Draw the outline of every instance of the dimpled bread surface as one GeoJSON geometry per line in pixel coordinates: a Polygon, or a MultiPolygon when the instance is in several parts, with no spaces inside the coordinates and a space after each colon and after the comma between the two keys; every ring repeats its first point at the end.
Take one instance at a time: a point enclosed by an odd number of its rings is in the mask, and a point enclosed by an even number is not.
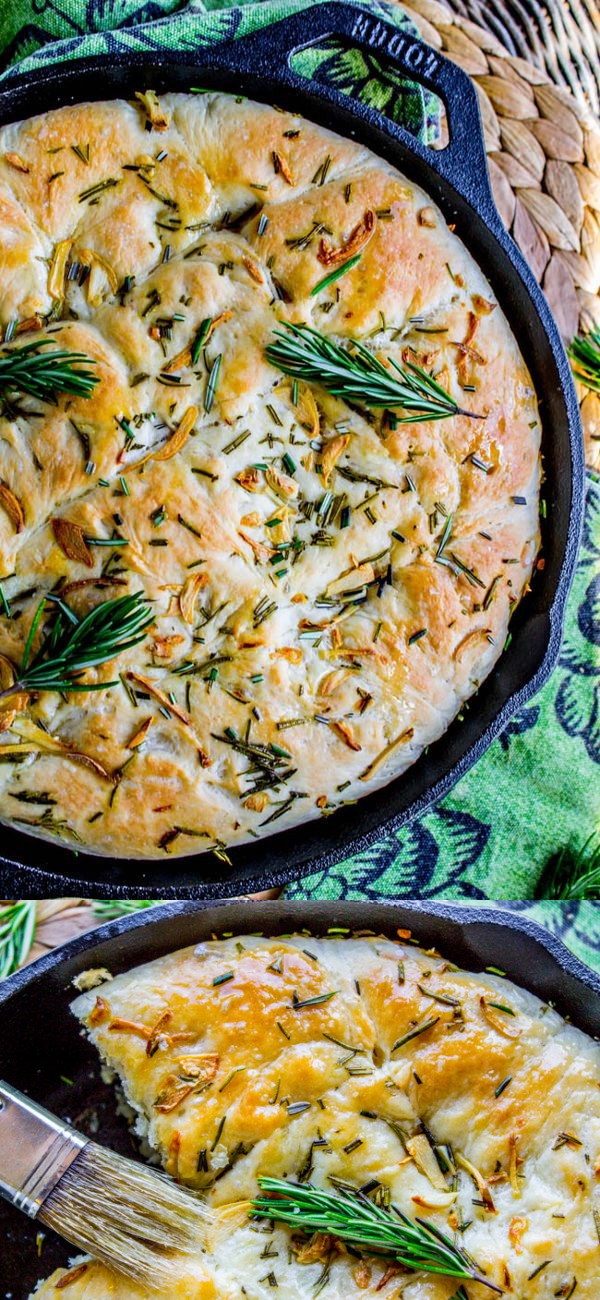
{"type": "Polygon", "coordinates": [[[52,402],[12,395],[0,414],[0,574],[13,617],[0,614],[0,653],[17,666],[40,598],[57,587],[79,617],[103,600],[142,591],[156,616],[145,641],[87,675],[90,685],[117,682],[105,691],[35,694],[16,718],[3,715],[0,816],[30,831],[104,854],[144,858],[189,854],[230,845],[326,814],[400,775],[446,728],[493,667],[505,643],[510,613],[527,589],[539,544],[540,422],[530,376],[506,318],[473,258],[427,194],[361,146],[289,113],[219,93],[163,96],[159,105],[118,101],[66,107],[0,130],[0,322],[13,347],[44,337],[93,359],[98,382],[91,397],[64,395],[52,402]],[[277,328],[301,321],[340,343],[358,339],[382,359],[425,366],[468,414],[412,423],[332,396],[319,384],[292,383],[265,356],[277,328]],[[355,248],[359,257],[336,281],[312,292],[355,248]],[[204,345],[193,346],[205,321],[204,345]]]}

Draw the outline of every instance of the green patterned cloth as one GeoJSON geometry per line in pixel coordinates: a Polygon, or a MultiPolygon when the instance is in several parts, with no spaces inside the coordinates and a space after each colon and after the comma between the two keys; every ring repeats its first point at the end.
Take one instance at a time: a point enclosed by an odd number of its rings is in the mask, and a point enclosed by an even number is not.
{"type": "MultiPolygon", "coordinates": [[[[53,62],[104,53],[153,52],[176,49],[185,55],[216,42],[240,37],[306,8],[306,0],[265,0],[261,3],[224,4],[221,0],[145,0],[27,0],[0,0],[0,64],[5,67],[4,78],[53,62]]],[[[394,67],[371,54],[347,49],[333,41],[323,41],[318,48],[305,50],[293,57],[294,68],[307,77],[333,84],[344,93],[361,97],[426,141],[436,138],[438,127],[438,100],[416,84],[401,77],[394,67]]],[[[398,27],[416,31],[397,5],[368,0],[368,7],[383,14],[398,27]]]]}
{"type": "MultiPolygon", "coordinates": [[[[566,636],[559,665],[546,687],[518,714],[480,762],[440,805],[397,834],[385,836],[367,852],[341,862],[330,872],[311,876],[288,891],[289,897],[370,898],[403,897],[485,899],[531,899],[545,862],[562,847],[577,850],[600,825],[600,483],[590,478],[584,543],[569,607],[566,636]]],[[[0,43],[6,77],[54,61],[103,52],[179,50],[185,55],[214,41],[235,38],[306,7],[306,0],[275,0],[226,8],[218,2],[163,0],[0,0],[0,43]]],[[[301,71],[375,105],[428,141],[436,133],[435,101],[373,56],[327,44],[302,54],[301,71]]],[[[539,904],[532,909],[590,961],[600,965],[600,907],[588,904],[557,905],[539,904]]],[[[370,8],[379,10],[401,27],[408,22],[398,7],[370,0],[370,8]]]]}

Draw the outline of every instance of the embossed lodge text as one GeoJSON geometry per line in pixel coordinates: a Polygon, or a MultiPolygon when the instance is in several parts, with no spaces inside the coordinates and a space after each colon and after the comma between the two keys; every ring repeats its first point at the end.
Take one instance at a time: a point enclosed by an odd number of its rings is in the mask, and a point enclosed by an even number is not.
{"type": "Polygon", "coordinates": [[[389,54],[397,58],[408,68],[414,71],[418,70],[430,77],[434,76],[441,61],[434,52],[402,31],[394,32],[390,38],[388,25],[366,15],[358,14],[354,22],[353,35],[361,38],[374,47],[384,47],[389,54]]]}

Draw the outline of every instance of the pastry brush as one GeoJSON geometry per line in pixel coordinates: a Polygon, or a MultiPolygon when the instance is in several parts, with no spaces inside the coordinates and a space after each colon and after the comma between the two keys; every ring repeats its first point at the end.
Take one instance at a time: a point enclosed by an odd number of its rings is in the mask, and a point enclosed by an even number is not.
{"type": "Polygon", "coordinates": [[[167,1176],[99,1146],[13,1088],[0,1081],[0,1194],[31,1218],[44,1223],[75,1246],[142,1285],[153,1289],[167,1286],[171,1274],[174,1254],[190,1254],[202,1246],[210,1213],[196,1195],[179,1187],[167,1176]]]}

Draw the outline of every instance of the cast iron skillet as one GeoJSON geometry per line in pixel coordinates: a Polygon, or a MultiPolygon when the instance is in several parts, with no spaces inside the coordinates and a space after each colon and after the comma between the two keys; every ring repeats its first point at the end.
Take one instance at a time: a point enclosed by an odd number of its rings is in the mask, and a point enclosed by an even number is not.
{"type": "Polygon", "coordinates": [[[567,359],[545,300],[522,256],[504,229],[491,197],[476,92],[466,74],[433,50],[382,19],[348,4],[326,3],[275,24],[264,31],[183,54],[161,51],[157,57],[135,52],[77,60],[12,78],[0,93],[0,123],[15,121],[69,102],[127,95],[148,84],[160,91],[201,86],[232,91],[295,110],[373,149],[428,190],[484,270],[514,329],[543,407],[546,520],[543,530],[545,565],[513,618],[511,644],[461,722],[456,722],[407,772],[391,784],[327,818],[231,850],[231,868],[207,852],[192,857],[148,862],[104,858],[39,841],[13,828],[3,828],[0,887],[5,896],[100,893],[105,896],[215,897],[275,886],[366,848],[375,838],[395,830],[440,799],[483,753],[508,720],[544,684],[557,660],[566,600],[574,568],[583,507],[583,459],[578,407],[567,359]],[[433,151],[384,116],[328,86],[308,82],[290,66],[293,53],[332,35],[399,65],[402,71],[436,92],[446,105],[451,141],[445,150],[433,151]]]}
{"type": "MultiPolygon", "coordinates": [[[[277,935],[300,929],[319,934],[334,926],[365,929],[395,937],[398,928],[408,928],[427,947],[434,945],[459,965],[475,971],[498,964],[513,979],[549,1002],[590,1035],[600,1033],[600,978],[583,965],[554,937],[523,916],[490,908],[446,904],[294,903],[236,903],[217,906],[181,902],[126,917],[69,943],[0,985],[0,1075],[93,1135],[97,1118],[101,1121],[96,1137],[126,1154],[133,1154],[124,1121],[115,1115],[114,1094],[98,1077],[98,1056],[82,1036],[68,1006],[74,995],[71,980],[84,969],[105,966],[114,974],[216,934],[254,932],[277,935]]],[[[35,1281],[69,1259],[69,1248],[49,1233],[39,1263],[33,1225],[0,1202],[0,1300],[11,1292],[13,1300],[25,1300],[35,1281]]]]}

